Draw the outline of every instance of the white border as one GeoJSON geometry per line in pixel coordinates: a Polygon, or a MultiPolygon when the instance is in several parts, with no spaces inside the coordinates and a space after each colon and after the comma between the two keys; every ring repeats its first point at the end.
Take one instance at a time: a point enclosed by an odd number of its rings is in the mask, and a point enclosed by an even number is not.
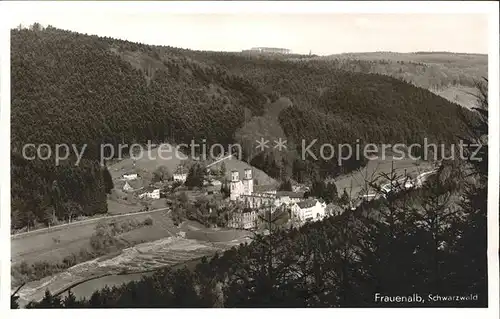
{"type": "Polygon", "coordinates": [[[1,309],[10,308],[10,224],[10,33],[6,19],[2,18],[3,13],[3,7],[0,3],[0,88],[0,145],[4,152],[4,156],[0,156],[0,228],[1,242],[6,244],[1,245],[0,250],[1,254],[0,265],[1,270],[0,277],[0,301],[1,309]]]}
{"type": "MultiPolygon", "coordinates": [[[[499,74],[498,70],[499,54],[498,46],[499,32],[498,3],[494,2],[461,1],[419,2],[239,2],[100,2],[22,2],[0,2],[1,44],[0,58],[1,84],[1,120],[0,127],[2,148],[9,156],[1,156],[1,224],[1,235],[4,243],[1,247],[1,284],[0,299],[2,312],[9,311],[6,315],[22,318],[41,315],[39,310],[4,310],[10,308],[10,230],[10,142],[9,138],[10,128],[10,48],[8,24],[9,10],[19,8],[29,11],[40,12],[46,10],[61,12],[68,8],[77,8],[82,11],[111,9],[117,12],[129,12],[138,13],[151,12],[190,13],[353,13],[477,13],[488,14],[490,19],[489,50],[489,69],[488,74],[490,89],[489,94],[490,138],[488,222],[489,266],[489,309],[337,309],[333,310],[311,309],[269,309],[209,311],[205,310],[181,310],[145,309],[122,310],[116,309],[98,311],[129,318],[147,315],[173,317],[195,316],[252,318],[256,316],[304,316],[311,315],[329,317],[337,315],[344,315],[354,318],[360,318],[368,316],[402,318],[400,317],[415,318],[425,316],[444,318],[470,318],[476,316],[480,318],[499,318],[499,268],[498,264],[499,196],[499,118],[499,74]]],[[[53,310],[49,314],[56,318],[67,318],[69,310],[53,310]]],[[[88,318],[88,310],[76,310],[71,312],[72,318],[88,318]]]]}
{"type": "Polygon", "coordinates": [[[488,184],[488,254],[489,302],[490,307],[496,307],[496,318],[500,318],[499,311],[500,296],[499,295],[499,226],[499,182],[500,174],[499,170],[500,166],[499,154],[500,148],[500,135],[499,124],[500,117],[499,106],[499,89],[500,85],[499,80],[499,15],[498,4],[497,2],[495,11],[490,13],[489,22],[488,72],[489,122],[489,151],[488,184]]]}
{"type": "Polygon", "coordinates": [[[253,1],[156,1],[47,1],[40,2],[35,1],[10,1],[4,4],[6,9],[21,8],[25,11],[41,12],[45,10],[52,12],[64,11],[69,8],[85,11],[97,9],[102,10],[110,9],[115,12],[136,13],[166,12],[171,13],[187,13],[191,14],[198,13],[229,13],[233,14],[240,13],[275,13],[292,14],[315,13],[451,13],[461,13],[465,14],[480,13],[489,13],[495,8],[495,4],[490,1],[414,1],[410,2],[390,1],[261,1],[257,2],[253,1]]]}

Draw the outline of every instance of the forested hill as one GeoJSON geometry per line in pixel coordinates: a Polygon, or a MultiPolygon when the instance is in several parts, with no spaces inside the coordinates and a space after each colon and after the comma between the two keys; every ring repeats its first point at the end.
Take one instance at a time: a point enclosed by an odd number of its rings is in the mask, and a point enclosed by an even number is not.
{"type": "Polygon", "coordinates": [[[13,225],[25,226],[37,220],[45,222],[54,216],[61,219],[72,210],[86,215],[106,211],[104,187],[95,187],[104,184],[103,173],[96,160],[97,145],[104,143],[122,144],[143,143],[149,140],[191,143],[192,138],[199,143],[205,138],[208,144],[216,142],[224,145],[232,141],[235,130],[242,125],[245,112],[255,115],[261,114],[266,99],[251,82],[242,77],[229,74],[218,68],[207,66],[177,54],[178,50],[169,48],[158,48],[50,28],[13,29],[11,36],[12,103],[11,107],[12,149],[12,199],[13,225]],[[87,158],[77,168],[68,164],[55,169],[53,161],[26,161],[19,155],[25,143],[54,145],[60,143],[81,145],[88,144],[85,154],[87,158]],[[97,201],[100,205],[89,205],[97,201]]]}
{"type": "MultiPolygon", "coordinates": [[[[51,27],[34,26],[29,29],[11,30],[12,113],[12,198],[13,224],[23,226],[36,220],[45,222],[50,216],[60,218],[73,211],[85,214],[106,211],[105,192],[109,187],[103,178],[107,173],[95,160],[98,143],[130,143],[152,141],[189,142],[193,140],[225,144],[237,141],[238,130],[245,126],[245,121],[263,115],[267,105],[281,96],[291,98],[292,104],[266,123],[280,125],[290,142],[316,139],[333,144],[353,143],[358,139],[364,142],[408,143],[421,142],[424,137],[437,141],[451,141],[461,134],[464,128],[458,116],[461,108],[425,90],[387,76],[346,72],[330,67],[323,61],[286,61],[281,58],[256,57],[242,54],[192,51],[168,47],[153,46],[59,30],[51,27]],[[25,161],[19,153],[25,143],[45,143],[90,144],[85,153],[87,157],[78,168],[69,163],[56,168],[53,162],[25,161]]],[[[300,151],[290,155],[289,162],[269,164],[293,167],[294,177],[306,169],[307,174],[321,170],[337,175],[341,169],[331,161],[294,164],[300,151]]],[[[268,160],[255,163],[267,171],[268,160]]],[[[355,168],[363,163],[353,162],[343,167],[355,168]]],[[[280,173],[288,170],[273,170],[280,173]]]]}
{"type": "MultiPolygon", "coordinates": [[[[300,145],[300,141],[318,139],[317,145],[325,142],[334,144],[353,143],[358,139],[363,143],[421,143],[425,137],[430,141],[451,142],[463,134],[464,126],[459,115],[464,112],[459,106],[436,95],[427,90],[386,75],[345,71],[339,69],[328,61],[304,59],[281,59],[257,58],[234,54],[209,53],[205,55],[197,54],[197,59],[203,59],[208,63],[222,66],[231,72],[247,77],[272,96],[284,96],[292,99],[292,106],[279,113],[279,122],[288,139],[300,145]]],[[[320,166],[323,172],[339,173],[340,168],[333,165],[331,160],[325,163],[318,161],[312,163],[300,163],[309,166],[320,166]]],[[[349,170],[361,163],[346,163],[342,168],[349,170]]],[[[271,127],[261,129],[271,131],[271,127]]],[[[294,176],[298,176],[300,172],[294,172],[294,176]]],[[[315,154],[319,152],[316,147],[315,154]]]]}
{"type": "Polygon", "coordinates": [[[231,141],[233,132],[242,124],[245,108],[255,114],[260,114],[266,100],[256,87],[242,77],[231,75],[215,67],[208,67],[190,59],[173,54],[176,50],[163,49],[106,38],[102,38],[48,28],[42,31],[21,30],[12,32],[12,104],[13,144],[29,142],[38,143],[50,143],[65,142],[78,143],[126,142],[171,138],[179,142],[201,137],[220,143],[231,141]]]}

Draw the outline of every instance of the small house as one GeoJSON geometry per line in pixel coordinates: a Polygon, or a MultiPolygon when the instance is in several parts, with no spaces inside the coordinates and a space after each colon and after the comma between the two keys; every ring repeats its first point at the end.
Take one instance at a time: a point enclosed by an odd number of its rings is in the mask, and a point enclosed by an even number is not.
{"type": "Polygon", "coordinates": [[[128,181],[132,180],[136,180],[138,178],[138,174],[136,173],[125,173],[127,174],[123,174],[122,177],[124,180],[128,181]]]}
{"type": "Polygon", "coordinates": [[[132,180],[128,181],[125,181],[125,183],[123,187],[122,186],[123,191],[128,192],[133,192],[139,190],[143,188],[141,184],[138,180],[132,180]]]}
{"type": "Polygon", "coordinates": [[[140,199],[146,198],[153,199],[160,199],[160,189],[155,187],[149,187],[145,189],[139,196],[140,199]]]}
{"type": "Polygon", "coordinates": [[[178,165],[180,166],[177,166],[176,170],[173,174],[173,178],[174,182],[178,182],[183,183],[186,181],[188,172],[187,171],[182,165],[178,165]]]}

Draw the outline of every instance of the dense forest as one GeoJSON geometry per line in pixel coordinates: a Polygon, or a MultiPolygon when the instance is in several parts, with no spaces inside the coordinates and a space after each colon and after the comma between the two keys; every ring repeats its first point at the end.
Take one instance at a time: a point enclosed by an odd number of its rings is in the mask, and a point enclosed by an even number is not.
{"type": "MultiPolygon", "coordinates": [[[[326,143],[337,145],[345,143],[352,145],[370,143],[423,143],[424,137],[433,142],[452,143],[466,130],[460,114],[464,112],[461,107],[409,82],[386,75],[346,71],[328,60],[268,58],[222,53],[208,53],[203,57],[200,53],[192,55],[214,65],[222,66],[230,72],[244,76],[256,83],[265,92],[273,97],[283,96],[292,99],[292,106],[282,110],[278,116],[278,120],[288,140],[299,147],[304,139],[307,145],[314,139],[319,140],[312,149],[318,154],[319,145],[326,143]]],[[[363,165],[363,161],[344,162],[340,167],[334,164],[335,159],[326,162],[305,160],[299,166],[310,167],[304,173],[319,172],[323,175],[336,174],[343,171],[349,171],[363,165]]],[[[294,170],[294,176],[299,176],[303,171],[294,170]]],[[[287,159],[291,167],[294,161],[293,157],[287,159]]],[[[301,154],[300,146],[296,151],[301,154]]],[[[264,129],[271,131],[271,126],[264,129]]]]}
{"type": "MultiPolygon", "coordinates": [[[[289,61],[279,58],[229,53],[192,51],[168,47],[151,46],[108,38],[86,35],[33,24],[30,28],[20,28],[11,31],[12,100],[11,105],[12,151],[12,219],[14,228],[29,227],[35,223],[50,224],[53,219],[68,219],[72,216],[106,213],[106,192],[110,190],[109,173],[98,161],[100,144],[109,143],[114,145],[166,141],[176,143],[205,140],[208,146],[213,143],[227,144],[237,142],[236,133],[248,119],[263,115],[266,106],[281,96],[290,98],[293,104],[277,114],[276,119],[291,144],[301,145],[300,141],[318,139],[316,145],[325,142],[335,145],[343,143],[421,143],[424,136],[431,141],[452,142],[465,131],[460,115],[460,107],[414,85],[387,76],[356,73],[339,70],[323,61],[289,61]],[[52,161],[26,160],[21,154],[26,143],[55,145],[59,143],[86,147],[83,160],[76,167],[74,155],[57,167],[52,161]]],[[[313,180],[318,176],[335,175],[361,167],[367,161],[354,159],[338,165],[335,160],[300,160],[301,149],[297,148],[286,159],[276,159],[263,154],[253,154],[248,160],[274,177],[282,178],[282,172],[291,171],[290,175],[301,181],[313,180]]]]}
{"type": "Polygon", "coordinates": [[[73,213],[89,215],[106,212],[106,196],[103,172],[98,163],[99,144],[109,143],[113,145],[165,141],[178,143],[206,139],[208,144],[216,142],[225,145],[233,140],[232,134],[242,124],[244,111],[259,115],[266,100],[253,84],[241,77],[229,74],[217,68],[204,66],[186,58],[173,57],[160,60],[152,58],[159,53],[147,46],[48,28],[42,30],[36,26],[31,29],[12,30],[12,42],[12,207],[13,227],[25,227],[36,222],[48,222],[48,215],[62,218],[66,215],[65,206],[79,206],[73,213]],[[34,161],[23,159],[22,152],[24,143],[47,144],[54,148],[57,143],[82,146],[87,144],[84,160],[75,168],[71,156],[65,165],[55,167],[54,161],[34,161]],[[122,52],[134,52],[144,67],[136,67],[121,57],[122,52]],[[63,195],[54,196],[51,189],[55,183],[63,195]]]}

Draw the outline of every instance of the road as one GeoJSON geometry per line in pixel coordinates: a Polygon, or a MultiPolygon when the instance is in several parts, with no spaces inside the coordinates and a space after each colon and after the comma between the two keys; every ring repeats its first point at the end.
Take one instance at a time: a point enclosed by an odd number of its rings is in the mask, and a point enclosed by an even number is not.
{"type": "Polygon", "coordinates": [[[105,216],[78,221],[69,224],[65,224],[57,225],[52,227],[42,228],[28,232],[19,233],[17,234],[11,235],[11,239],[27,236],[45,231],[63,228],[77,226],[81,225],[86,224],[96,223],[102,220],[132,216],[145,214],[163,211],[169,209],[168,207],[158,208],[158,209],[142,211],[138,212],[121,214],[117,215],[105,216]]]}
{"type": "Polygon", "coordinates": [[[206,168],[208,168],[214,165],[215,165],[220,162],[233,157],[235,155],[231,154],[227,156],[217,160],[217,161],[214,162],[207,165],[206,168]]]}
{"type": "MultiPolygon", "coordinates": [[[[401,186],[404,182],[404,188],[417,187],[421,187],[422,185],[429,177],[437,172],[437,169],[432,169],[421,173],[413,179],[406,180],[405,178],[400,179],[397,181],[401,186]]],[[[377,199],[382,196],[385,196],[385,194],[375,193],[369,193],[361,197],[365,200],[372,200],[377,199]]],[[[391,191],[390,183],[387,183],[381,186],[381,190],[386,193],[391,191]]],[[[359,205],[360,205],[363,200],[358,200],[351,209],[355,209],[359,205]]]]}
{"type": "MultiPolygon", "coordinates": [[[[412,184],[409,184],[417,187],[421,187],[424,182],[433,174],[437,172],[437,169],[433,169],[428,171],[427,171],[420,174],[413,179],[409,179],[403,178],[398,180],[397,182],[403,184],[401,183],[405,183],[404,186],[408,188],[407,184],[410,183],[412,184]]],[[[388,191],[390,191],[390,183],[389,183],[382,185],[382,189],[384,189],[388,191]]]]}

